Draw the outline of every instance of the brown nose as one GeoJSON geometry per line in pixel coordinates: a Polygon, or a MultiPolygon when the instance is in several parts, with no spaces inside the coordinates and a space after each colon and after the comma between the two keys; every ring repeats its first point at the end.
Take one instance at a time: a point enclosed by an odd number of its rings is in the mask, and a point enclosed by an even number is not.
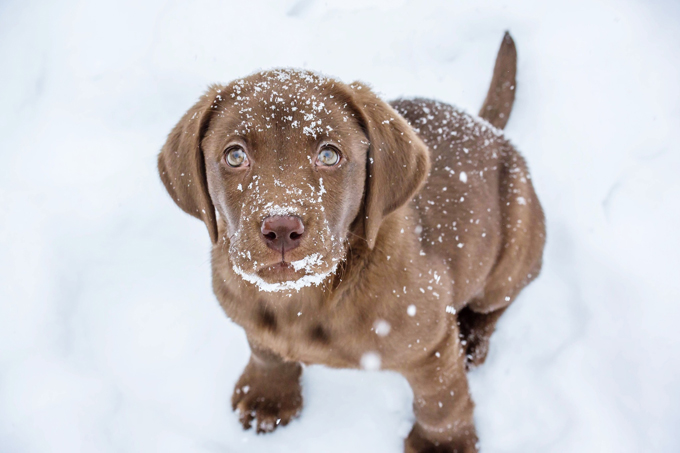
{"type": "Polygon", "coordinates": [[[263,239],[269,247],[275,250],[280,251],[284,254],[288,251],[296,248],[300,245],[301,238],[304,232],[304,226],[302,220],[296,216],[271,216],[264,219],[261,229],[263,239]]]}

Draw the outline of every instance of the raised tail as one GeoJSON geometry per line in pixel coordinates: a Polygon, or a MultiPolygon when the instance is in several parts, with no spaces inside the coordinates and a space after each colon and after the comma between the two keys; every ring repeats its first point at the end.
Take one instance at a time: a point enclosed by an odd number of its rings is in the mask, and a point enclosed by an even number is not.
{"type": "Polygon", "coordinates": [[[502,129],[506,126],[515,99],[517,55],[515,44],[510,34],[506,31],[497,56],[492,81],[483,105],[478,115],[483,118],[497,128],[502,129]]]}

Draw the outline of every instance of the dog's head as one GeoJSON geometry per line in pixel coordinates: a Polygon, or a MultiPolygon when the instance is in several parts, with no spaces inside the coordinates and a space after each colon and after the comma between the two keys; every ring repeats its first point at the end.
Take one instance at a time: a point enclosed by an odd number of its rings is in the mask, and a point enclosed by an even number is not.
{"type": "Polygon", "coordinates": [[[373,249],[383,218],[411,199],[429,172],[428,150],[403,118],[365,86],[358,83],[348,85],[307,71],[276,70],[256,74],[224,86],[213,86],[184,116],[172,131],[159,156],[159,172],[168,192],[184,211],[204,221],[214,244],[221,243],[228,247],[231,265],[237,274],[266,291],[293,289],[320,283],[345,259],[348,245],[355,239],[364,241],[373,249]],[[224,222],[224,228],[218,231],[218,215],[224,222]]]}

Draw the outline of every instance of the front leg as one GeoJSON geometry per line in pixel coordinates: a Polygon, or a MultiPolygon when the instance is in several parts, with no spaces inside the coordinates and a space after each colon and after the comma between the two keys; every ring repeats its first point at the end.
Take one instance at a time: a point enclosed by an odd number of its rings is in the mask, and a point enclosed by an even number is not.
{"type": "Polygon", "coordinates": [[[283,361],[281,357],[271,351],[257,346],[250,341],[251,351],[250,360],[237,383],[232,398],[232,408],[238,411],[240,420],[245,430],[249,429],[254,419],[257,433],[271,432],[280,425],[287,425],[289,421],[298,415],[302,407],[302,399],[300,381],[302,369],[300,363],[283,361]]]}
{"type": "Polygon", "coordinates": [[[461,349],[457,333],[454,328],[446,339],[425,359],[404,373],[412,388],[414,396],[414,412],[417,420],[405,443],[405,453],[477,453],[477,437],[473,419],[474,404],[469,393],[467,378],[465,372],[465,357],[461,349]]]}

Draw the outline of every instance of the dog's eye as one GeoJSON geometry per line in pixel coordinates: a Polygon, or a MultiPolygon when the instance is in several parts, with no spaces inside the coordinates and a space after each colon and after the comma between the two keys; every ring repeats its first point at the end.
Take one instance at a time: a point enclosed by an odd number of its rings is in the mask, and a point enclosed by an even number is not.
{"type": "Polygon", "coordinates": [[[340,160],[340,156],[338,152],[332,148],[327,147],[327,148],[322,149],[319,153],[317,158],[317,162],[324,166],[333,166],[337,164],[340,160]]]}
{"type": "Polygon", "coordinates": [[[240,167],[247,163],[247,156],[244,150],[239,146],[235,146],[227,150],[226,159],[229,166],[234,167],[240,167]]]}

